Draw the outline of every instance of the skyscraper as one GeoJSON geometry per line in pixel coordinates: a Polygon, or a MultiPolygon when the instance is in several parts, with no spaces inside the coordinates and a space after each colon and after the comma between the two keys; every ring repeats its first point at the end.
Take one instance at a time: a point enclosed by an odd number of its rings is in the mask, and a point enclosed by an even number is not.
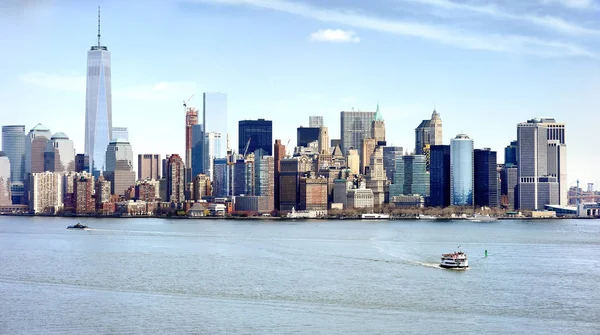
{"type": "Polygon", "coordinates": [[[428,196],[430,192],[430,176],[426,169],[426,160],[424,155],[405,155],[397,157],[394,178],[394,184],[390,185],[390,197],[401,195],[420,195],[424,197],[428,196]]]}
{"type": "Polygon", "coordinates": [[[300,147],[307,147],[309,143],[317,141],[319,141],[320,129],[321,128],[311,127],[302,127],[302,126],[297,128],[297,146],[300,147]]]}
{"type": "MultiPolygon", "coordinates": [[[[223,139],[227,138],[228,133],[227,112],[227,95],[223,93],[203,93],[203,129],[205,133],[213,132],[220,133],[223,139]]],[[[216,157],[224,158],[227,154],[226,150],[226,146],[222,145],[219,152],[216,157]]]]}
{"type": "Polygon", "coordinates": [[[383,148],[383,153],[384,167],[386,172],[386,176],[388,180],[393,181],[393,175],[395,171],[395,164],[397,156],[403,156],[403,147],[387,146],[383,148]]]}
{"type": "MultiPolygon", "coordinates": [[[[190,145],[191,151],[191,158],[190,162],[191,166],[191,172],[192,176],[205,173],[204,161],[205,157],[204,152],[204,146],[205,138],[204,134],[203,125],[199,124],[195,124],[188,129],[191,131],[190,145]]],[[[188,134],[186,131],[186,136],[188,134]]],[[[186,144],[187,146],[187,139],[186,144]]]]}
{"type": "Polygon", "coordinates": [[[111,190],[112,194],[123,195],[128,188],[135,185],[135,173],[133,170],[133,153],[132,148],[129,142],[121,139],[117,139],[115,140],[111,140],[106,151],[106,171],[104,175],[111,183],[111,190]]]}
{"type": "Polygon", "coordinates": [[[185,201],[184,193],[185,191],[185,165],[181,157],[177,154],[172,154],[168,159],[167,163],[166,180],[167,184],[166,195],[166,201],[171,202],[179,203],[185,201]]]}
{"type": "Polygon", "coordinates": [[[138,180],[144,180],[148,179],[157,180],[161,177],[161,159],[159,154],[138,154],[138,180]]]}
{"type": "Polygon", "coordinates": [[[498,185],[497,156],[496,152],[488,148],[484,149],[474,149],[474,202],[475,206],[484,207],[499,207],[498,185]]]}
{"type": "Polygon", "coordinates": [[[265,155],[271,156],[273,151],[272,128],[272,120],[259,119],[257,120],[245,120],[239,121],[238,136],[238,153],[243,155],[248,141],[250,140],[247,153],[255,152],[258,148],[264,150],[265,155]]]}
{"type": "Polygon", "coordinates": [[[434,145],[430,147],[430,198],[429,205],[433,207],[446,207],[450,206],[450,150],[450,145],[434,145]]]}
{"type": "Polygon", "coordinates": [[[375,139],[376,145],[380,146],[384,146],[385,144],[385,123],[382,116],[379,108],[379,104],[377,104],[377,107],[376,112],[373,119],[372,126],[372,137],[375,139]]]}
{"type": "Polygon", "coordinates": [[[341,148],[345,154],[350,149],[355,149],[362,153],[362,140],[365,138],[370,138],[372,135],[372,124],[375,114],[374,112],[350,111],[343,111],[340,113],[341,129],[340,137],[342,142],[341,148]]]}
{"type": "Polygon", "coordinates": [[[319,128],[324,126],[323,120],[323,116],[309,116],[309,127],[314,128],[319,128]]]}
{"type": "Polygon", "coordinates": [[[112,102],[111,79],[111,65],[110,54],[106,46],[101,46],[100,33],[100,8],[98,8],[98,43],[88,51],[87,60],[86,108],[85,127],[85,155],[89,157],[90,161],[90,171],[97,177],[105,168],[106,149],[112,137],[112,102]]]}
{"type": "Polygon", "coordinates": [[[216,197],[225,197],[229,195],[229,188],[230,190],[228,175],[228,163],[226,158],[218,158],[214,160],[214,170],[213,172],[214,178],[212,181],[212,185],[213,195],[216,197]]]}
{"type": "Polygon", "coordinates": [[[415,130],[415,153],[419,155],[423,155],[426,145],[441,145],[443,141],[442,122],[441,118],[438,112],[434,109],[432,116],[430,120],[423,120],[419,126],[415,130]]]}
{"type": "Polygon", "coordinates": [[[10,161],[6,154],[2,151],[0,151],[0,206],[10,205],[12,204],[11,193],[11,178],[10,180],[11,172],[11,168],[10,161]]]}
{"type": "Polygon", "coordinates": [[[517,130],[518,138],[518,149],[517,153],[518,175],[519,180],[517,202],[520,209],[537,210],[543,210],[546,205],[566,205],[568,188],[567,184],[566,163],[565,125],[550,118],[533,119],[518,124],[517,130]]]}
{"type": "Polygon", "coordinates": [[[376,147],[376,148],[370,158],[370,162],[369,167],[366,172],[366,188],[373,190],[374,202],[374,206],[380,206],[384,204],[385,200],[385,189],[387,181],[386,172],[384,168],[383,155],[383,151],[382,147],[376,147]]]}
{"type": "Polygon", "coordinates": [[[24,196],[25,192],[24,187],[25,159],[26,149],[25,142],[26,138],[24,125],[8,125],[2,127],[2,150],[6,155],[10,162],[11,196],[14,204],[21,204],[25,201],[24,196]]]}
{"type": "Polygon", "coordinates": [[[68,172],[76,170],[75,161],[75,152],[73,140],[70,140],[66,134],[60,132],[53,135],[50,140],[46,143],[44,154],[44,171],[59,172],[68,172]]]}
{"type": "Polygon", "coordinates": [[[31,194],[29,198],[29,207],[35,214],[39,213],[54,214],[63,208],[63,179],[61,173],[47,172],[34,173],[30,175],[31,194]]]}
{"type": "Polygon", "coordinates": [[[218,154],[222,152],[222,146],[223,146],[221,134],[216,132],[209,132],[204,134],[203,159],[203,163],[204,173],[212,180],[214,176],[214,159],[219,158],[218,154]]]}
{"type": "Polygon", "coordinates": [[[50,130],[41,124],[37,124],[34,128],[31,129],[27,136],[25,144],[26,151],[25,160],[25,173],[27,174],[44,172],[44,155],[46,144],[52,136],[50,130]]]}
{"type": "Polygon", "coordinates": [[[285,158],[285,146],[282,144],[280,139],[276,139],[274,146],[274,161],[273,165],[274,175],[273,174],[274,182],[274,205],[275,209],[280,210],[280,164],[281,160],[285,158]]]}
{"type": "Polygon", "coordinates": [[[518,145],[518,141],[511,141],[509,146],[505,147],[505,155],[504,162],[505,166],[509,167],[512,166],[517,166],[517,159],[518,145]]]}
{"type": "MultiPolygon", "coordinates": [[[[185,122],[186,136],[186,157],[185,162],[186,166],[194,171],[192,155],[192,151],[194,146],[193,136],[193,128],[199,129],[203,131],[201,124],[198,128],[198,109],[189,106],[186,110],[185,122]]],[[[197,134],[196,140],[202,142],[203,140],[203,135],[197,134]]],[[[202,170],[201,166],[198,170],[202,170]]],[[[202,164],[202,162],[199,163],[202,164]]]]}
{"type": "Polygon", "coordinates": [[[451,169],[450,180],[451,190],[450,194],[451,205],[460,206],[472,206],[474,193],[474,172],[473,149],[474,141],[464,134],[458,134],[455,139],[451,139],[450,150],[450,165],[451,169]]]}

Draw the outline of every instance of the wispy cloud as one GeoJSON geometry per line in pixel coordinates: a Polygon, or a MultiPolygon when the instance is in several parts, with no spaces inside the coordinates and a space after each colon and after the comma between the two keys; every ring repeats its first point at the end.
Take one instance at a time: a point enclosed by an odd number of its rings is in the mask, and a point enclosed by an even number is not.
{"type": "Polygon", "coordinates": [[[541,3],[546,4],[556,4],[560,5],[564,7],[575,9],[590,9],[595,8],[597,7],[593,0],[540,0],[541,3]]]}
{"type": "Polygon", "coordinates": [[[325,30],[320,30],[311,34],[310,39],[314,41],[327,42],[336,42],[340,43],[349,42],[356,43],[360,42],[360,38],[356,34],[355,32],[351,31],[346,31],[339,29],[331,30],[333,29],[323,29],[325,30]]]}
{"type": "Polygon", "coordinates": [[[86,87],[85,84],[85,76],[67,75],[55,74],[40,72],[31,72],[21,76],[20,79],[23,83],[44,88],[57,90],[75,92],[85,92],[86,87]]]}
{"type": "MultiPolygon", "coordinates": [[[[600,30],[591,29],[568,22],[561,18],[553,16],[521,15],[510,13],[492,4],[482,5],[473,5],[465,3],[461,3],[448,0],[403,0],[405,1],[432,6],[449,10],[466,11],[483,15],[499,19],[524,22],[558,32],[576,35],[595,35],[600,36],[600,30]]],[[[586,0],[578,0],[580,2],[586,2],[586,0]]],[[[571,0],[570,2],[577,2],[577,0],[571,0]]]]}
{"type": "Polygon", "coordinates": [[[398,19],[393,20],[370,15],[363,14],[348,10],[331,9],[319,7],[304,3],[281,0],[186,0],[192,3],[208,3],[226,5],[250,6],[282,12],[331,23],[341,24],[346,26],[420,38],[445,44],[467,49],[520,53],[551,57],[562,56],[579,56],[599,59],[595,53],[575,44],[526,36],[505,34],[479,34],[451,28],[446,26],[431,25],[406,21],[398,19]]]}

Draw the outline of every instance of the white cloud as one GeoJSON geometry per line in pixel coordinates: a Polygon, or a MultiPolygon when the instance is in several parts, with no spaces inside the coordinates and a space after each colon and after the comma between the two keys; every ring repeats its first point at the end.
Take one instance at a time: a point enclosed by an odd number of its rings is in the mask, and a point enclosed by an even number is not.
{"type": "MultiPolygon", "coordinates": [[[[525,22],[559,32],[577,35],[596,35],[600,36],[600,31],[580,26],[566,21],[560,18],[552,16],[518,15],[507,12],[494,5],[490,4],[483,6],[473,5],[446,0],[404,0],[416,3],[423,4],[450,10],[460,10],[472,12],[496,18],[501,19],[525,22]]],[[[593,3],[587,0],[563,0],[558,2],[577,4],[582,6],[586,3],[591,6],[593,3]]],[[[552,0],[541,0],[544,1],[554,1],[552,0]]]]}
{"type": "Polygon", "coordinates": [[[568,8],[577,9],[587,9],[596,8],[596,6],[593,0],[539,0],[543,3],[548,4],[557,4],[568,8]]]}
{"type": "Polygon", "coordinates": [[[352,31],[346,31],[339,29],[331,30],[333,29],[326,29],[324,30],[320,30],[311,34],[310,39],[315,41],[328,42],[351,42],[356,43],[360,42],[360,38],[352,31]]]}
{"type": "Polygon", "coordinates": [[[77,92],[85,92],[86,87],[85,80],[85,76],[65,75],[45,73],[43,72],[30,72],[20,77],[20,80],[26,84],[44,88],[64,91],[77,92]]]}
{"type": "Polygon", "coordinates": [[[598,59],[596,54],[582,47],[573,44],[525,36],[502,34],[483,34],[471,33],[442,26],[424,24],[400,20],[392,20],[353,12],[322,8],[302,3],[283,0],[187,0],[187,2],[250,6],[273,10],[326,22],[335,23],[357,28],[366,29],[400,35],[420,38],[452,46],[468,49],[529,54],[548,57],[563,56],[580,56],[598,59]]]}

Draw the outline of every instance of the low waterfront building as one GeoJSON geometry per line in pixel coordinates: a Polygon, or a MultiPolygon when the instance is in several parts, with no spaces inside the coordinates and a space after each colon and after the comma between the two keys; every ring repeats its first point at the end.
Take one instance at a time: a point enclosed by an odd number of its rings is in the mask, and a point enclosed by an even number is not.
{"type": "Polygon", "coordinates": [[[327,179],[321,176],[317,177],[313,172],[309,176],[301,177],[299,187],[299,204],[298,208],[301,210],[327,210],[328,206],[328,184],[327,179]]]}
{"type": "Polygon", "coordinates": [[[268,197],[264,196],[234,196],[234,205],[235,211],[246,211],[263,213],[270,212],[269,203],[268,197]]]}
{"type": "Polygon", "coordinates": [[[418,195],[400,195],[398,196],[393,196],[390,202],[393,203],[396,208],[423,208],[425,205],[425,197],[418,195]]]}
{"type": "Polygon", "coordinates": [[[347,192],[346,208],[365,208],[369,209],[374,207],[374,198],[372,189],[358,188],[360,189],[349,189],[347,192]]]}

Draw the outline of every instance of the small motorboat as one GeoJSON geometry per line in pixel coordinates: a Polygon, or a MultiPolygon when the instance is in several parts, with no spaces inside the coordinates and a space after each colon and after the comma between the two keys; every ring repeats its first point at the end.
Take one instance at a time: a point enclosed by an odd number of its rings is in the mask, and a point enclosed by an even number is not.
{"type": "Polygon", "coordinates": [[[67,229],[74,229],[87,230],[91,229],[89,227],[81,224],[82,223],[76,223],[78,224],[74,225],[67,226],[67,229]]]}
{"type": "Polygon", "coordinates": [[[417,219],[424,220],[437,220],[438,218],[438,217],[431,215],[427,215],[421,214],[419,215],[418,215],[417,219]]]}
{"type": "Polygon", "coordinates": [[[467,255],[464,252],[460,251],[460,245],[459,250],[453,253],[443,254],[441,260],[440,267],[448,269],[465,269],[469,268],[467,255]]]}
{"type": "Polygon", "coordinates": [[[475,214],[471,217],[468,217],[467,220],[474,222],[492,222],[497,221],[497,218],[496,217],[492,217],[488,214],[484,215],[480,214],[475,214]]]}
{"type": "Polygon", "coordinates": [[[370,220],[388,220],[390,219],[390,215],[388,214],[368,213],[370,214],[363,214],[361,215],[361,219],[370,220]]]}

